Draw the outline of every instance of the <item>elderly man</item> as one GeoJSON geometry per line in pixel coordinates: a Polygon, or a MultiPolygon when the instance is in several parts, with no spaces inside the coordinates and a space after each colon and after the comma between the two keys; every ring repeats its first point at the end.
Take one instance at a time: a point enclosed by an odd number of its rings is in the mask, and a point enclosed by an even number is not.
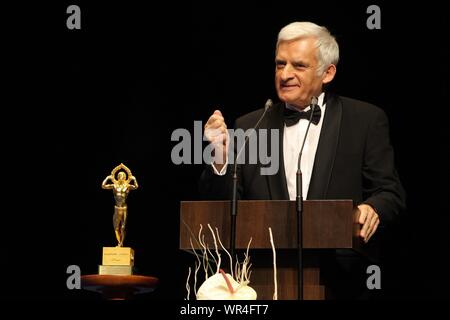
{"type": "MultiPolygon", "coordinates": [[[[303,194],[305,199],[353,199],[360,211],[359,222],[362,226],[360,236],[367,243],[380,226],[392,221],[405,207],[405,195],[394,166],[394,156],[389,137],[388,119],[381,109],[368,103],[332,94],[324,89],[334,78],[339,57],[339,48],[335,39],[326,28],[309,22],[295,22],[284,27],[279,33],[276,47],[275,68],[275,85],[280,102],[269,109],[259,125],[261,129],[279,129],[279,144],[280,166],[275,175],[260,175],[260,163],[239,165],[238,194],[239,199],[296,200],[296,173],[299,153],[309,120],[309,115],[303,116],[310,108],[312,97],[318,97],[318,106],[315,110],[306,140],[301,161],[301,169],[303,173],[303,194]]],[[[201,193],[209,199],[230,199],[231,167],[227,163],[229,139],[226,122],[221,112],[216,110],[205,125],[205,135],[215,148],[215,162],[205,169],[200,180],[201,193]]],[[[263,108],[238,118],[234,127],[246,130],[253,127],[263,113],[263,108]]],[[[336,258],[344,273],[354,267],[354,256],[338,251],[336,258]]],[[[344,298],[358,298],[361,290],[342,290],[336,288],[336,296],[344,298]]],[[[346,277],[335,276],[341,280],[346,277]]],[[[365,286],[365,282],[358,285],[365,286]]]]}

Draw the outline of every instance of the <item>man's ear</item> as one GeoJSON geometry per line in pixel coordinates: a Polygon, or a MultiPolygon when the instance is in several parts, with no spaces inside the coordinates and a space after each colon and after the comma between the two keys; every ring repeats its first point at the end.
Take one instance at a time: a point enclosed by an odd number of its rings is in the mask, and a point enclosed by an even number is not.
{"type": "Polygon", "coordinates": [[[328,66],[323,75],[322,83],[324,84],[328,84],[329,83],[334,79],[336,72],[336,66],[333,64],[332,64],[328,66]]]}

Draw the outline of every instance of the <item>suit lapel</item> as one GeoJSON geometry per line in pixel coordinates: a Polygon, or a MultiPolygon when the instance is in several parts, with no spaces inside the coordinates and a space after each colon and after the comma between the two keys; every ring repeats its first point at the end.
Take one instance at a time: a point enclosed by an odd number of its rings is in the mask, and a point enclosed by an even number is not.
{"type": "Polygon", "coordinates": [[[342,116],[342,105],[340,100],[335,95],[328,95],[327,99],[325,116],[321,131],[318,145],[315,157],[313,170],[310,183],[307,199],[324,199],[326,196],[330,180],[337,148],[342,116]]]}
{"type": "MultiPolygon", "coordinates": [[[[282,103],[278,103],[273,106],[268,112],[267,117],[267,129],[278,129],[279,131],[278,143],[279,149],[279,169],[275,175],[267,175],[267,182],[271,200],[284,200],[289,199],[289,196],[285,174],[283,150],[283,142],[284,122],[283,118],[284,104],[282,103]]],[[[271,144],[270,142],[268,145],[268,152],[272,155],[271,144]]],[[[270,136],[270,132],[268,132],[269,138],[270,136]]]]}

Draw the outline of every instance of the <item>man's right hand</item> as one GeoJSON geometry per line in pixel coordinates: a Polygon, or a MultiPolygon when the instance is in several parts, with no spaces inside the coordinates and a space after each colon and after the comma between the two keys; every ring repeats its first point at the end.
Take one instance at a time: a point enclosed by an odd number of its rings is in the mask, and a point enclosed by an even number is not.
{"type": "Polygon", "coordinates": [[[228,151],[229,139],[228,135],[227,126],[225,123],[224,118],[219,110],[215,110],[206,123],[204,129],[204,134],[207,139],[214,147],[214,162],[213,164],[218,172],[220,172],[225,164],[227,159],[228,151]]]}

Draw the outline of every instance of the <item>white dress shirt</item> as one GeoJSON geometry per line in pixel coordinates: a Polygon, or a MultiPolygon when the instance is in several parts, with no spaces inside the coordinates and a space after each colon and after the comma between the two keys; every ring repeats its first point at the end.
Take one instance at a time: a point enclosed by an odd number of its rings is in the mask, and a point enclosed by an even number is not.
{"type": "MultiPolygon", "coordinates": [[[[296,199],[296,176],[299,153],[304,137],[308,123],[308,119],[301,119],[298,123],[292,126],[288,127],[285,124],[283,138],[283,152],[285,172],[290,201],[296,199]]],[[[301,164],[303,195],[303,199],[306,199],[308,193],[314,162],[316,152],[318,144],[323,121],[325,113],[325,104],[323,104],[324,96],[323,92],[318,98],[318,104],[321,109],[321,115],[319,123],[315,125],[311,123],[302,154],[301,164]]],[[[295,108],[287,104],[286,107],[295,110],[295,108]]],[[[311,108],[308,107],[303,110],[307,111],[311,108]]]]}

